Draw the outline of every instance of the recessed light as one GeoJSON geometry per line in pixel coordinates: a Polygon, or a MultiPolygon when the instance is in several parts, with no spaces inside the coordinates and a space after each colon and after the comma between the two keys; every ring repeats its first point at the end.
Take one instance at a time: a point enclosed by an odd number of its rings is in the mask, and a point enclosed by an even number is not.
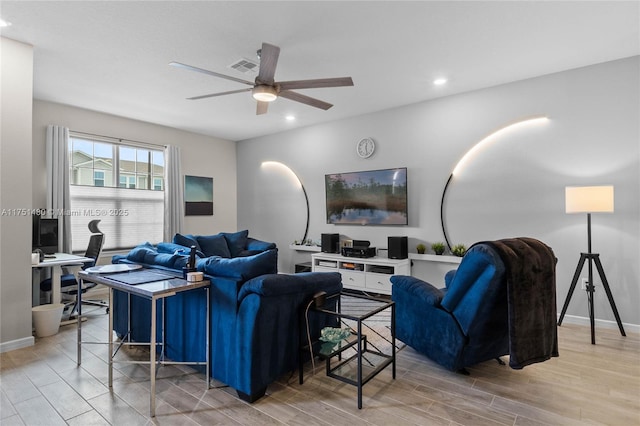
{"type": "Polygon", "coordinates": [[[12,25],[11,22],[6,21],[2,19],[0,19],[0,27],[7,27],[12,25]]]}
{"type": "Polygon", "coordinates": [[[296,117],[292,115],[289,115],[285,116],[285,118],[287,121],[293,121],[297,118],[296,117]]]}
{"type": "Polygon", "coordinates": [[[443,85],[448,82],[446,78],[438,78],[433,81],[433,84],[438,86],[443,85]]]}

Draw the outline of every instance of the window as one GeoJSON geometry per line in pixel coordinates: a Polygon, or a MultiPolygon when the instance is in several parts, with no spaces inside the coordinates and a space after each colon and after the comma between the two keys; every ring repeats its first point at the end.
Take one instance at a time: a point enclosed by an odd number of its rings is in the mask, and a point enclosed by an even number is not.
{"type": "Polygon", "coordinates": [[[69,146],[71,213],[71,230],[73,237],[73,251],[84,251],[88,243],[90,232],[87,227],[90,220],[101,219],[99,226],[105,236],[104,249],[119,249],[130,248],[145,241],[156,243],[162,240],[163,234],[164,190],[164,152],[153,147],[130,144],[114,139],[95,137],[89,137],[71,132],[69,146]]]}
{"type": "Polygon", "coordinates": [[[163,179],[159,178],[154,178],[153,182],[153,189],[158,191],[162,191],[163,189],[163,179]]]}
{"type": "Polygon", "coordinates": [[[94,170],[94,186],[100,187],[104,187],[105,179],[105,172],[103,171],[94,170]]]}

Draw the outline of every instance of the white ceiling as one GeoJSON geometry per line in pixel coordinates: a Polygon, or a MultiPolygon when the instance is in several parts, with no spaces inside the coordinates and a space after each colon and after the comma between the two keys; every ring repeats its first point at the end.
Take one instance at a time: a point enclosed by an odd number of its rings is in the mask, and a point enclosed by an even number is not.
{"type": "Polygon", "coordinates": [[[1,30],[2,36],[34,45],[34,97],[228,139],[241,140],[303,126],[340,119],[583,66],[640,54],[640,3],[636,1],[511,1],[333,2],[111,1],[107,2],[0,1],[0,16],[13,24],[1,30]],[[168,66],[172,60],[252,81],[256,76],[242,74],[227,67],[241,58],[256,59],[255,53],[264,40],[282,48],[276,74],[277,81],[352,76],[355,86],[299,91],[334,104],[327,112],[285,99],[275,100],[266,115],[255,116],[255,102],[248,92],[190,102],[186,97],[244,88],[242,84],[168,66]],[[441,75],[450,79],[446,86],[434,87],[432,81],[441,75]],[[298,117],[293,123],[283,119],[288,113],[298,117]]]}

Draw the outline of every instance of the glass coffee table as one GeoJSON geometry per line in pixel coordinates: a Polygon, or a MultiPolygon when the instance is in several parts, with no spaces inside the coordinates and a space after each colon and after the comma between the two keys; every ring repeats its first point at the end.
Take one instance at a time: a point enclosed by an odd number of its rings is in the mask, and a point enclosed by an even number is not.
{"type": "MultiPolygon", "coordinates": [[[[357,387],[358,408],[362,409],[362,388],[365,384],[388,366],[392,365],[392,378],[396,377],[395,315],[395,303],[390,300],[353,293],[344,292],[336,295],[327,297],[325,304],[321,307],[311,307],[309,311],[333,315],[339,318],[341,327],[351,331],[346,338],[333,342],[312,342],[313,351],[315,355],[325,359],[327,376],[334,378],[357,387]],[[390,332],[390,338],[384,336],[367,322],[377,316],[383,316],[383,320],[375,322],[381,327],[388,328],[390,332]],[[390,345],[390,353],[386,353],[380,349],[381,343],[390,345]],[[338,298],[335,309],[330,309],[328,306],[334,298],[338,298]],[[371,342],[372,338],[378,340],[375,344],[371,342]]],[[[299,383],[303,383],[302,365],[299,370],[299,383]]],[[[301,345],[301,351],[309,352],[309,345],[301,345]]]]}

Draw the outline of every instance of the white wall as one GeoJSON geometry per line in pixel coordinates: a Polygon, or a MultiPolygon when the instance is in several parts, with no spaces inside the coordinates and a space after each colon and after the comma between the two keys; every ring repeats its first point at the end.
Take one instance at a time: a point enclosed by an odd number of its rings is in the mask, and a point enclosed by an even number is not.
{"type": "MultiPolygon", "coordinates": [[[[581,251],[586,251],[586,216],[564,214],[564,186],[610,184],[615,185],[615,214],[593,214],[593,248],[599,253],[623,322],[640,325],[640,208],[639,57],[633,57],[362,116],[338,122],[309,127],[238,143],[238,225],[280,246],[280,269],[292,272],[294,263],[309,258],[308,254],[293,253],[286,247],[304,232],[304,200],[285,184],[279,192],[273,172],[259,167],[264,160],[279,161],[288,165],[299,175],[309,193],[311,212],[310,239],[319,240],[321,233],[339,233],[345,238],[370,240],[373,246],[384,248],[390,235],[409,235],[410,253],[418,242],[444,241],[440,220],[440,204],[443,188],[454,166],[467,150],[496,129],[524,117],[541,114],[550,117],[547,124],[517,131],[499,138],[475,156],[461,175],[452,181],[447,194],[445,216],[451,242],[469,245],[480,240],[524,236],[537,237],[552,247],[557,257],[557,288],[558,310],[562,307],[581,251]],[[324,174],[408,166],[409,188],[409,227],[339,226],[326,224],[324,174]],[[366,161],[356,155],[354,144],[363,137],[372,137],[376,142],[376,153],[366,161]]],[[[433,270],[431,265],[415,261],[413,274],[441,285],[443,267],[433,270]]],[[[613,321],[613,315],[597,278],[595,317],[613,321]]],[[[571,300],[568,316],[587,317],[586,295],[578,290],[571,300]]]]}
{"type": "Polygon", "coordinates": [[[16,214],[12,209],[30,209],[32,188],[31,173],[31,145],[33,61],[33,47],[28,45],[4,38],[0,38],[0,91],[1,95],[0,116],[0,208],[3,212],[0,216],[0,353],[33,344],[31,320],[31,266],[30,262],[31,242],[31,216],[24,214],[16,214]]]}
{"type": "Polygon", "coordinates": [[[160,145],[175,145],[181,147],[182,165],[182,173],[187,175],[214,177],[214,216],[186,216],[185,221],[185,233],[212,234],[223,231],[235,231],[237,222],[236,201],[236,165],[235,142],[182,131],[171,128],[74,107],[44,101],[34,100],[33,115],[33,180],[34,184],[33,199],[33,206],[46,207],[45,143],[46,127],[50,124],[62,125],[76,131],[160,145]]]}

